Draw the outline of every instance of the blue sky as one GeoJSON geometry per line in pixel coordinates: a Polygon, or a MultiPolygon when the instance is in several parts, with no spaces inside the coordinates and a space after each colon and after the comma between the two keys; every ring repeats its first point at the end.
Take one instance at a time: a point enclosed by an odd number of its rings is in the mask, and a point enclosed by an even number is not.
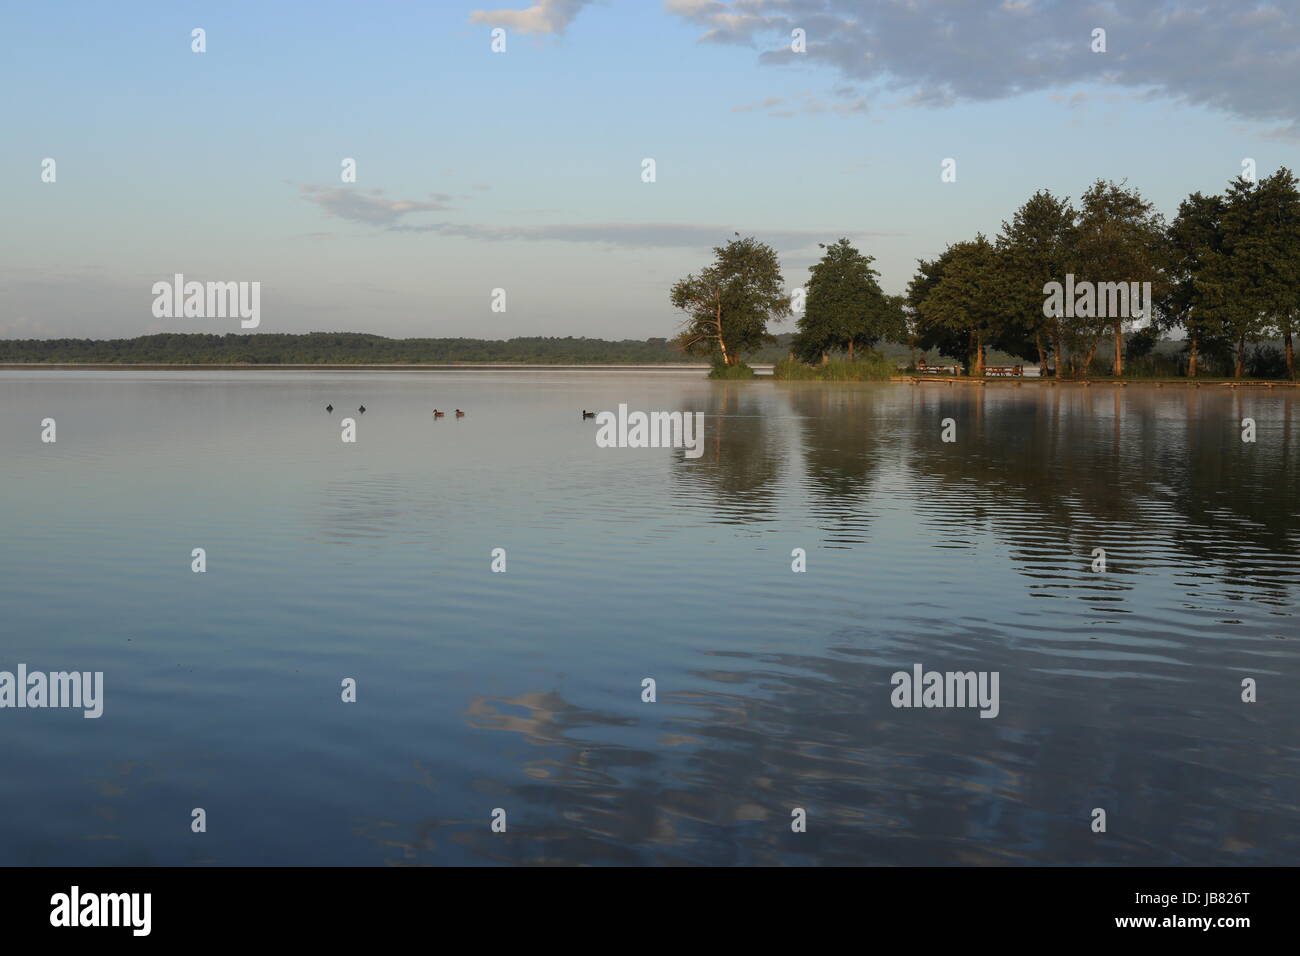
{"type": "Polygon", "coordinates": [[[173,3],[9,5],[0,16],[0,76],[6,90],[0,188],[6,227],[0,235],[0,337],[121,336],[161,331],[239,331],[237,320],[154,318],[151,284],[181,271],[187,279],[262,282],[262,331],[342,330],[428,336],[593,335],[612,338],[672,335],[679,320],[666,298],[672,281],[708,262],[711,247],[740,230],[778,247],[789,287],[804,282],[818,242],[849,235],[876,260],[886,291],[903,291],[916,261],[978,231],[992,232],[1038,187],[1077,197],[1094,178],[1128,179],[1169,216],[1190,190],[1219,191],[1250,156],[1263,176],[1281,164],[1300,169],[1300,12],[1295,4],[1127,3],[793,0],[549,0],[500,8],[457,3],[173,3]],[[790,26],[807,30],[808,53],[789,53],[790,26]],[[1089,50],[1092,26],[1107,28],[1107,52],[1089,50]],[[357,159],[357,183],[340,182],[342,158],[357,159]],[[506,29],[507,53],[490,51],[492,26],[506,29]],[[957,159],[957,182],[941,183],[940,161],[957,159]],[[506,289],[507,312],[490,311],[492,289],[506,289]],[[207,52],[191,52],[192,28],[206,30],[207,52]],[[657,182],[641,182],[642,158],[656,160],[657,182]],[[43,158],[57,161],[57,182],[41,182],[43,158]]]}

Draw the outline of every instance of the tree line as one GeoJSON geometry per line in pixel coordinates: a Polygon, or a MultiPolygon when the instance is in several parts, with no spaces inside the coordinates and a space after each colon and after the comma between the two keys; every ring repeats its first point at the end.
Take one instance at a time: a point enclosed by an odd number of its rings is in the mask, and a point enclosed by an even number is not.
{"type": "Polygon", "coordinates": [[[690,361],[668,338],[617,341],[578,337],[519,337],[507,340],[459,338],[394,338],[362,333],[324,333],[288,334],[259,332],[255,334],[229,334],[168,333],[120,339],[52,339],[0,340],[0,363],[184,364],[249,365],[517,363],[542,364],[669,364],[690,361]]]}
{"type": "Polygon", "coordinates": [[[1111,376],[1124,376],[1127,359],[1149,354],[1162,337],[1183,341],[1180,373],[1194,377],[1207,357],[1230,365],[1235,378],[1245,374],[1249,346],[1280,339],[1286,376],[1295,377],[1294,338],[1300,318],[1300,189],[1290,169],[1282,168],[1258,182],[1239,175],[1218,195],[1190,194],[1170,222],[1126,182],[1095,181],[1075,203],[1041,189],[1022,204],[991,239],[983,233],[953,243],[932,260],[921,259],[904,295],[887,295],[880,287],[873,257],[855,249],[846,237],[827,245],[803,287],[787,293],[775,250],[754,238],[737,238],[714,250],[714,263],[674,284],[669,295],[673,305],[687,314],[676,342],[688,354],[710,357],[723,368],[743,363],[744,354],[773,343],[768,327],[801,309],[790,353],[803,362],[826,362],[832,352],[853,358],[885,341],[960,359],[971,374],[982,375],[989,348],[1039,364],[1042,373],[1074,378],[1091,374],[1105,349],[1111,376]],[[1144,303],[1129,296],[1140,289],[1150,295],[1144,303]]]}

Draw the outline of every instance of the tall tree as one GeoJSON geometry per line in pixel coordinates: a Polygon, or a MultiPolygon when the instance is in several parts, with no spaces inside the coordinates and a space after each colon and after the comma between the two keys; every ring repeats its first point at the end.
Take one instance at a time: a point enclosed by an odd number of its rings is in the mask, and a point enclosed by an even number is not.
{"type": "Polygon", "coordinates": [[[1049,281],[1063,282],[1065,274],[1073,269],[1076,212],[1066,198],[1058,198],[1049,191],[1039,190],[1017,210],[1010,221],[1004,221],[996,242],[1001,253],[1005,279],[1005,295],[1026,336],[1032,338],[1042,375],[1047,373],[1046,345],[1050,345],[1055,355],[1056,374],[1061,376],[1065,361],[1065,341],[1060,316],[1043,316],[1044,287],[1049,281]]]}
{"type": "Polygon", "coordinates": [[[851,245],[846,237],[832,244],[818,244],[825,252],[821,260],[810,268],[805,311],[798,321],[798,333],[793,344],[796,354],[805,361],[814,361],[832,350],[845,350],[852,361],[856,350],[869,348],[891,331],[895,318],[889,302],[878,284],[879,273],[872,267],[873,257],[865,255],[851,245]]]}
{"type": "MultiPolygon", "coordinates": [[[[1300,199],[1296,190],[1296,178],[1284,167],[1257,184],[1240,177],[1230,183],[1224,198],[1221,248],[1209,257],[1201,275],[1201,287],[1221,319],[1223,330],[1233,343],[1235,355],[1234,377],[1242,377],[1247,343],[1256,342],[1277,331],[1289,338],[1300,302],[1296,287],[1300,279],[1300,237],[1300,199]]],[[[1293,359],[1287,369],[1293,372],[1293,359]]]]}
{"type": "Polygon", "coordinates": [[[778,258],[774,248],[751,237],[741,239],[738,234],[724,246],[714,248],[715,261],[698,274],[691,274],[673,285],[670,294],[672,305],[688,314],[677,342],[689,354],[718,355],[726,366],[737,365],[744,353],[753,351],[774,340],[767,328],[769,321],[779,321],[791,313],[790,298],[786,292],[778,258]]]}
{"type": "MultiPolygon", "coordinates": [[[[1254,191],[1248,221],[1240,225],[1246,235],[1241,246],[1246,250],[1256,307],[1261,314],[1264,334],[1280,334],[1284,339],[1288,375],[1294,377],[1294,343],[1295,322],[1300,318],[1300,195],[1296,178],[1288,168],[1282,166],[1273,175],[1260,180],[1254,191]]],[[[1226,219],[1228,244],[1234,241],[1235,223],[1230,212],[1226,219]]]]}
{"type": "Polygon", "coordinates": [[[1196,378],[1200,351],[1205,340],[1221,334],[1222,324],[1216,317],[1202,278],[1208,262],[1222,253],[1224,200],[1218,196],[1207,196],[1195,191],[1182,201],[1167,234],[1168,245],[1169,281],[1161,308],[1172,322],[1182,326],[1187,336],[1188,357],[1187,376],[1196,378]]]}
{"type": "Polygon", "coordinates": [[[914,296],[927,288],[917,307],[925,326],[944,330],[968,341],[965,351],[970,374],[983,375],[985,350],[989,343],[1006,331],[1009,307],[1002,297],[1003,269],[997,250],[982,233],[973,240],[956,243],[949,247],[936,263],[920,263],[923,270],[928,266],[931,271],[923,276],[918,274],[909,290],[909,296],[914,296]]]}
{"type": "MultiPolygon", "coordinates": [[[[1097,180],[1081,197],[1076,232],[1077,270],[1076,279],[1100,283],[1125,282],[1152,282],[1153,296],[1163,293],[1163,257],[1167,247],[1163,217],[1134,189],[1126,188],[1125,184],[1097,180]]],[[[1113,334],[1114,350],[1112,375],[1123,375],[1123,315],[1080,320],[1085,332],[1094,336],[1083,366],[1086,372],[1099,340],[1108,331],[1113,334]]]]}
{"type": "Polygon", "coordinates": [[[954,247],[950,246],[934,260],[917,260],[917,270],[907,288],[905,299],[910,315],[910,325],[909,348],[925,351],[936,349],[942,354],[961,359],[965,365],[969,356],[970,342],[969,337],[951,329],[941,322],[925,308],[926,300],[942,279],[954,254],[954,247]]]}

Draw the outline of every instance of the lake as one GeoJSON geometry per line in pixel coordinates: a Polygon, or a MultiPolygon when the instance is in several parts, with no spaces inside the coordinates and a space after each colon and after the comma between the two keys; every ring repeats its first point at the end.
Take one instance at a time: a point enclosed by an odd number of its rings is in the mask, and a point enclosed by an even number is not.
{"type": "Polygon", "coordinates": [[[0,708],[0,863],[32,865],[897,864],[1295,864],[1300,857],[1300,672],[1297,653],[1299,413],[1294,389],[709,382],[697,371],[450,371],[0,371],[0,670],[103,672],[102,717],[54,708],[0,708]],[[582,412],[620,406],[704,413],[701,457],[666,448],[600,448],[582,412]],[[968,707],[894,707],[892,674],[925,670],[999,674],[997,716],[968,707]],[[356,442],[341,441],[342,418],[356,419],[356,442]],[[42,442],[43,419],[56,420],[56,442],[42,442]],[[1242,441],[1242,418],[1255,419],[1256,441],[1242,441]],[[192,832],[193,809],[204,810],[207,832],[192,832]]]}

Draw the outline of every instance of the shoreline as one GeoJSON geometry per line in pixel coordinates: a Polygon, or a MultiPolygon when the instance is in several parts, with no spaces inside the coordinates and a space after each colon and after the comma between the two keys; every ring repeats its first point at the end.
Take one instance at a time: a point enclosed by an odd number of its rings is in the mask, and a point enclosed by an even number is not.
{"type": "Polygon", "coordinates": [[[970,386],[1011,385],[1018,387],[1029,384],[1034,387],[1146,386],[1160,388],[1166,387],[1291,388],[1300,387],[1300,381],[1285,380],[1208,378],[1200,379],[1125,379],[1107,378],[1085,379],[1056,379],[1052,377],[989,377],[981,378],[946,376],[921,376],[902,374],[889,377],[892,383],[915,385],[930,384],[970,386]]]}
{"type": "MultiPolygon", "coordinates": [[[[653,365],[481,363],[433,364],[214,364],[123,363],[0,363],[0,371],[177,371],[377,371],[400,372],[449,371],[608,372],[653,372],[708,373],[708,364],[671,364],[653,365]]],[[[1121,379],[1105,378],[1074,380],[1035,376],[974,378],[963,376],[923,376],[901,373],[889,377],[887,383],[911,385],[976,386],[1001,385],[1038,387],[1145,386],[1155,387],[1300,388],[1300,381],[1282,380],[1213,378],[1195,379],[1121,379]]],[[[779,381],[773,374],[774,365],[753,365],[757,378],[779,381]]],[[[852,380],[821,381],[814,379],[792,381],[825,384],[857,384],[852,380]]]]}
{"type": "MultiPolygon", "coordinates": [[[[662,371],[707,372],[711,366],[707,364],[675,364],[653,365],[483,363],[431,364],[199,364],[174,363],[0,363],[0,370],[81,370],[114,371],[156,370],[165,371],[367,371],[443,371],[466,370],[574,371],[579,370],[608,371],[662,371]]],[[[773,366],[753,366],[769,369],[773,366]]]]}

